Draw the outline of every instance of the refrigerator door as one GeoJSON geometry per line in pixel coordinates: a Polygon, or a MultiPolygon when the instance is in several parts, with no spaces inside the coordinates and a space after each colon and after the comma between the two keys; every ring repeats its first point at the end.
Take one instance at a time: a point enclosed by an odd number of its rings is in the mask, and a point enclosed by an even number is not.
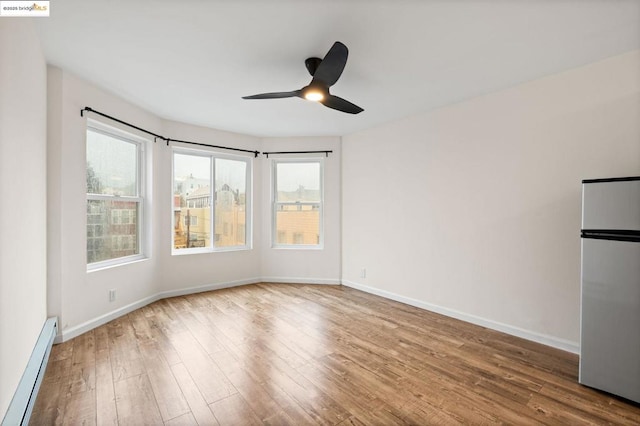
{"type": "Polygon", "coordinates": [[[583,191],[582,230],[640,230],[640,178],[629,178],[630,180],[619,181],[614,179],[606,180],[583,181],[583,191]]]}
{"type": "Polygon", "coordinates": [[[582,384],[606,391],[640,403],[640,243],[592,239],[582,239],[582,290],[581,339],[579,380],[582,384]]]}

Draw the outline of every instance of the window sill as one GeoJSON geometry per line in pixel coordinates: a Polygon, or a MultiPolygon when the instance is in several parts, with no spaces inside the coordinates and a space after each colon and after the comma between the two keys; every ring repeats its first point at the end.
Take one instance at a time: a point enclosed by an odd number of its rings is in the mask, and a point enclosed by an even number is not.
{"type": "Polygon", "coordinates": [[[253,248],[249,246],[237,246],[239,247],[217,248],[202,248],[180,249],[172,249],[171,254],[173,256],[193,255],[200,254],[209,254],[229,252],[249,251],[253,248]]]}
{"type": "Polygon", "coordinates": [[[271,249],[282,250],[323,250],[325,246],[321,245],[272,245],[271,249]]]}
{"type": "Polygon", "coordinates": [[[148,256],[142,255],[136,255],[115,260],[105,261],[87,265],[87,273],[102,271],[108,269],[143,262],[149,260],[148,256]]]}

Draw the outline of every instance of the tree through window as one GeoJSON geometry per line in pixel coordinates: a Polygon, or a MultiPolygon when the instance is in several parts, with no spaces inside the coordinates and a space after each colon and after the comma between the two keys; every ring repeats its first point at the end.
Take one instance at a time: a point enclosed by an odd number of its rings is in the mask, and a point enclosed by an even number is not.
{"type": "Polygon", "coordinates": [[[143,256],[142,241],[143,187],[142,183],[143,155],[143,141],[132,135],[99,124],[89,125],[86,136],[87,226],[87,263],[91,268],[109,264],[125,262],[143,256]]]}

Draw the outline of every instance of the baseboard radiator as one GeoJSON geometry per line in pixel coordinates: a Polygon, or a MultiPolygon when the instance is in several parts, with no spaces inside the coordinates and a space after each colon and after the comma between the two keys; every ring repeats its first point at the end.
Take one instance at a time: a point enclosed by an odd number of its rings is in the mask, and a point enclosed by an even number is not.
{"type": "Polygon", "coordinates": [[[44,376],[52,345],[57,333],[58,327],[57,316],[47,319],[44,325],[13,398],[2,422],[2,426],[7,426],[28,425],[29,421],[42,380],[44,376]]]}

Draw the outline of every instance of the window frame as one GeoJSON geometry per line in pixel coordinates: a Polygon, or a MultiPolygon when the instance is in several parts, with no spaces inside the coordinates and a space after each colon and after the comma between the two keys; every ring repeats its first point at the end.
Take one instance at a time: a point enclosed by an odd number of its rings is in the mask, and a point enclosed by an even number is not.
{"type": "Polygon", "coordinates": [[[325,166],[324,157],[305,157],[285,158],[275,157],[271,159],[271,214],[271,248],[276,249],[322,250],[324,249],[324,170],[325,166]],[[317,202],[283,202],[277,200],[277,165],[296,163],[319,163],[319,184],[320,200],[317,202]],[[308,206],[318,206],[319,214],[319,220],[318,231],[319,235],[317,244],[282,244],[277,242],[277,214],[279,207],[284,205],[299,206],[297,207],[308,206]]]}
{"type": "Polygon", "coordinates": [[[171,193],[171,221],[172,225],[171,236],[171,255],[184,255],[222,252],[253,250],[253,216],[252,212],[253,176],[253,158],[248,156],[223,153],[213,150],[188,148],[180,146],[173,146],[171,152],[171,177],[172,179],[170,187],[171,193]],[[209,230],[211,243],[209,247],[199,247],[183,248],[177,249],[175,246],[175,234],[174,230],[176,225],[174,209],[175,161],[175,154],[205,157],[210,159],[209,187],[210,185],[209,199],[210,219],[209,230]],[[245,228],[244,232],[245,240],[245,245],[227,246],[216,246],[215,222],[216,218],[215,213],[215,185],[216,159],[223,159],[227,160],[240,161],[246,163],[245,178],[245,228]]]}
{"type": "MultiPolygon", "coordinates": [[[[87,119],[85,134],[85,175],[86,177],[87,154],[86,150],[87,142],[87,135],[89,131],[95,132],[114,139],[133,144],[136,148],[137,161],[136,166],[136,196],[122,195],[96,194],[87,192],[85,188],[86,199],[85,206],[88,206],[89,201],[112,201],[137,202],[136,231],[135,241],[139,253],[90,263],[88,261],[87,213],[85,210],[85,260],[88,272],[133,263],[150,258],[148,239],[148,225],[149,218],[148,213],[149,209],[147,195],[149,191],[147,184],[147,155],[149,140],[140,136],[92,119],[87,119]]],[[[111,240],[115,235],[110,235],[111,240]]]]}

